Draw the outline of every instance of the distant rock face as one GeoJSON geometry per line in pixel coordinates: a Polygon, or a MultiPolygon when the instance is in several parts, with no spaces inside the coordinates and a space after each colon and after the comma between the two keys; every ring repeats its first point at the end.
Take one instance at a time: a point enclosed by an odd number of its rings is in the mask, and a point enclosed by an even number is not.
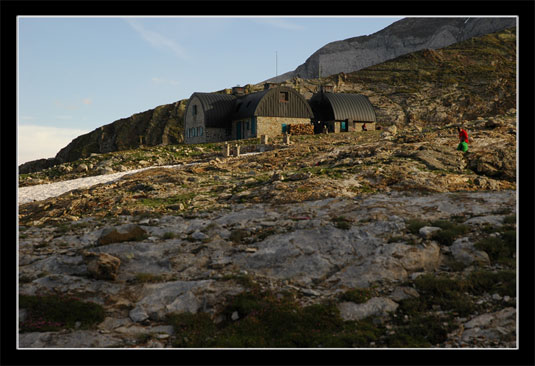
{"type": "Polygon", "coordinates": [[[19,174],[26,174],[43,170],[53,166],[57,164],[58,163],[56,159],[54,158],[50,158],[48,159],[40,159],[32,161],[27,162],[19,166],[19,174]]]}
{"type": "Polygon", "coordinates": [[[187,100],[182,100],[175,103],[159,106],[153,109],[124,118],[109,124],[100,127],[91,132],[78,137],[65,147],[59,151],[54,160],[55,165],[90,156],[91,153],[105,153],[136,148],[142,145],[149,146],[175,144],[183,142],[183,125],[182,120],[187,100]]]}
{"type": "Polygon", "coordinates": [[[438,49],[475,37],[499,31],[516,25],[515,18],[405,18],[374,34],[346,39],[329,43],[312,54],[305,62],[294,70],[268,80],[270,82],[280,82],[296,77],[306,79],[317,78],[320,73],[319,69],[321,64],[321,77],[327,76],[343,72],[350,73],[397,57],[405,54],[425,49],[438,49]]]}

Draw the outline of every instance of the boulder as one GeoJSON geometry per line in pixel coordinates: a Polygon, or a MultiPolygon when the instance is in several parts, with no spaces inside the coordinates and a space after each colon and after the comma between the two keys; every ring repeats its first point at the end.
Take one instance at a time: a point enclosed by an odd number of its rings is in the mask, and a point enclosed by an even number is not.
{"type": "Polygon", "coordinates": [[[89,168],[88,167],[87,165],[82,163],[82,164],[79,165],[76,169],[77,172],[87,172],[89,168]]]}
{"type": "Polygon", "coordinates": [[[109,254],[105,253],[96,253],[85,251],[83,251],[82,254],[84,261],[87,265],[87,269],[92,276],[96,279],[103,280],[114,280],[116,279],[121,262],[120,259],[109,254]]]}
{"type": "Polygon", "coordinates": [[[351,302],[343,302],[338,305],[342,319],[345,321],[350,321],[361,320],[371,316],[381,317],[387,315],[387,313],[393,312],[397,309],[399,305],[390,299],[386,298],[375,297],[362,304],[358,304],[351,302]]]}
{"type": "Polygon", "coordinates": [[[453,243],[450,247],[451,254],[452,254],[455,260],[467,266],[473,264],[486,265],[490,265],[490,260],[488,255],[486,252],[475,249],[473,243],[470,242],[469,238],[464,237],[456,240],[453,243]]]}
{"type": "Polygon", "coordinates": [[[130,318],[137,322],[142,321],[148,318],[155,320],[163,320],[167,314],[186,312],[195,313],[202,307],[202,303],[195,295],[193,291],[201,287],[209,286],[212,280],[202,280],[200,281],[175,281],[158,284],[148,284],[144,286],[141,294],[142,298],[129,313],[130,318]]]}
{"type": "Polygon", "coordinates": [[[391,299],[394,301],[398,302],[405,299],[412,298],[417,298],[420,296],[419,294],[414,288],[410,287],[396,287],[389,297],[391,299]]]}
{"type": "Polygon", "coordinates": [[[441,228],[437,227],[425,226],[421,228],[420,227],[419,234],[420,236],[425,239],[430,239],[434,233],[441,230],[441,228]]]}
{"type": "Polygon", "coordinates": [[[147,232],[142,228],[137,225],[133,224],[128,224],[115,228],[107,228],[103,230],[100,237],[97,242],[98,245],[103,245],[127,241],[135,241],[144,239],[147,235],[147,232]]]}

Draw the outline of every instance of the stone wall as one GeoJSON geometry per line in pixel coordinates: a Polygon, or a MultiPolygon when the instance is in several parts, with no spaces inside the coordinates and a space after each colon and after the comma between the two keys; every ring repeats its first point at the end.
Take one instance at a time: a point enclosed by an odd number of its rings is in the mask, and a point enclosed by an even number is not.
{"type": "Polygon", "coordinates": [[[185,112],[184,117],[184,142],[187,144],[199,143],[203,143],[207,142],[206,135],[207,131],[204,125],[204,112],[200,101],[197,97],[193,97],[188,106],[185,112]],[[202,128],[202,135],[194,137],[188,134],[191,128],[195,128],[197,132],[199,128],[202,128]],[[198,107],[197,108],[197,114],[193,114],[194,106],[198,107]]]}
{"type": "Polygon", "coordinates": [[[310,119],[306,118],[300,118],[278,117],[257,117],[257,136],[266,135],[272,137],[282,135],[282,125],[285,124],[287,125],[292,124],[309,124],[311,123],[310,119]]]}
{"type": "Polygon", "coordinates": [[[227,133],[226,129],[222,128],[206,128],[205,137],[205,142],[209,143],[212,142],[219,142],[226,141],[230,139],[230,137],[227,133]]]}

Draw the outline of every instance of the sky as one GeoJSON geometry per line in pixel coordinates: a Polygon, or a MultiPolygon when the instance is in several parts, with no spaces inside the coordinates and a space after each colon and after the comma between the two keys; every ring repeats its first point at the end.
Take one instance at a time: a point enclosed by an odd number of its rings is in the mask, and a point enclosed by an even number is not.
{"type": "Polygon", "coordinates": [[[37,159],[53,157],[76,137],[123,118],[163,105],[186,99],[194,92],[212,92],[239,85],[254,84],[295,69],[317,50],[330,42],[376,33],[403,17],[228,17],[215,16],[193,17],[36,17],[22,16],[17,19],[18,164],[37,159]]]}

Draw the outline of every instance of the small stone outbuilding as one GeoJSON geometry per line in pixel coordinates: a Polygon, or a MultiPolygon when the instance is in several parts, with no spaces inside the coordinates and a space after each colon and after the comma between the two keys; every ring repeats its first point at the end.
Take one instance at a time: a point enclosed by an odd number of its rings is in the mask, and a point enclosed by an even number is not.
{"type": "Polygon", "coordinates": [[[329,132],[336,133],[340,132],[363,131],[362,126],[365,124],[368,131],[375,130],[376,116],[373,106],[366,96],[358,94],[342,93],[319,92],[313,95],[309,102],[314,114],[314,125],[316,134],[323,131],[325,125],[329,132]]]}

